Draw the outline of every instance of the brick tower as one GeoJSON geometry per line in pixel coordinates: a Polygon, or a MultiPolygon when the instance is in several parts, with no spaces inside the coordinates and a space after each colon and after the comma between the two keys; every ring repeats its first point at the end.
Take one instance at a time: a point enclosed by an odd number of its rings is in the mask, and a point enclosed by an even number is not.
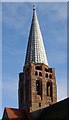
{"type": "Polygon", "coordinates": [[[31,26],[30,31],[28,42],[27,50],[26,55],[25,63],[23,68],[23,72],[19,73],[19,85],[18,92],[19,102],[19,106],[20,110],[22,108],[26,109],[27,112],[32,112],[45,107],[56,102],[57,102],[57,90],[56,83],[55,70],[54,68],[50,68],[48,64],[47,58],[44,47],[43,40],[40,29],[36,13],[36,9],[34,5],[33,10],[33,14],[31,26]]]}

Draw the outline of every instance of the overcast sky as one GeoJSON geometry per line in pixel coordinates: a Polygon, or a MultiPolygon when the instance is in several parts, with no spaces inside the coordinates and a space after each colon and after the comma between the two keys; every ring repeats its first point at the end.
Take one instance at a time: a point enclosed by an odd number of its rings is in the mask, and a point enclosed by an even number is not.
{"type": "MultiPolygon", "coordinates": [[[[4,109],[4,107],[18,107],[18,81],[19,77],[18,74],[23,70],[23,66],[24,64],[26,51],[29,33],[32,17],[32,7],[34,3],[30,3],[25,2],[27,3],[3,3],[2,10],[2,52],[2,64],[3,68],[2,73],[3,77],[2,78],[2,85],[3,83],[2,90],[2,113],[4,109]]],[[[48,62],[50,67],[55,67],[57,85],[58,101],[62,100],[62,99],[66,98],[67,94],[67,3],[53,3],[49,2],[51,3],[36,3],[36,8],[38,19],[42,33],[43,38],[45,47],[47,54],[48,62]]]]}

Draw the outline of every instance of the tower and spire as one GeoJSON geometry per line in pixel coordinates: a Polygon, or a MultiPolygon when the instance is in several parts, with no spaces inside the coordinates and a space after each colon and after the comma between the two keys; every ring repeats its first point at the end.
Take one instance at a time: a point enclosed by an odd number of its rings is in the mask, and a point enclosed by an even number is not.
{"type": "Polygon", "coordinates": [[[57,102],[57,90],[56,81],[55,70],[54,68],[50,68],[48,64],[47,57],[45,52],[44,43],[43,45],[43,40],[41,32],[38,21],[36,12],[36,8],[34,4],[33,9],[33,14],[31,26],[30,31],[28,42],[26,55],[25,62],[23,69],[24,70],[20,73],[19,74],[19,86],[18,90],[19,102],[19,108],[22,109],[22,108],[26,110],[27,112],[31,112],[35,111],[39,109],[41,109],[54,103],[57,102]]]}

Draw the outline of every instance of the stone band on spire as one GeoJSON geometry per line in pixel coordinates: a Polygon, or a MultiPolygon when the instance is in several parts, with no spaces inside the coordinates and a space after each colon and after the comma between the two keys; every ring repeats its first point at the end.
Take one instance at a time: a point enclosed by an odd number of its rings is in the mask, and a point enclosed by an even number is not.
{"type": "Polygon", "coordinates": [[[31,63],[43,63],[47,65],[48,65],[47,57],[45,52],[44,43],[43,45],[43,40],[39,25],[36,13],[36,8],[34,4],[33,7],[33,14],[31,26],[30,31],[28,42],[27,50],[25,62],[25,65],[31,63]]]}

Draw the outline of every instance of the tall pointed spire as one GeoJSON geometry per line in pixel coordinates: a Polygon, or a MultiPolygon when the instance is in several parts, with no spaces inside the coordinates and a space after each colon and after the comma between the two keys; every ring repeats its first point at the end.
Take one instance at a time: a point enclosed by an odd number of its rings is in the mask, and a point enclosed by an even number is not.
{"type": "Polygon", "coordinates": [[[40,29],[37,17],[36,12],[36,8],[34,4],[33,7],[33,14],[31,26],[30,31],[28,42],[27,51],[26,55],[25,64],[26,65],[30,63],[43,63],[47,65],[48,65],[47,57],[45,52],[44,43],[43,45],[43,40],[40,29]]]}

